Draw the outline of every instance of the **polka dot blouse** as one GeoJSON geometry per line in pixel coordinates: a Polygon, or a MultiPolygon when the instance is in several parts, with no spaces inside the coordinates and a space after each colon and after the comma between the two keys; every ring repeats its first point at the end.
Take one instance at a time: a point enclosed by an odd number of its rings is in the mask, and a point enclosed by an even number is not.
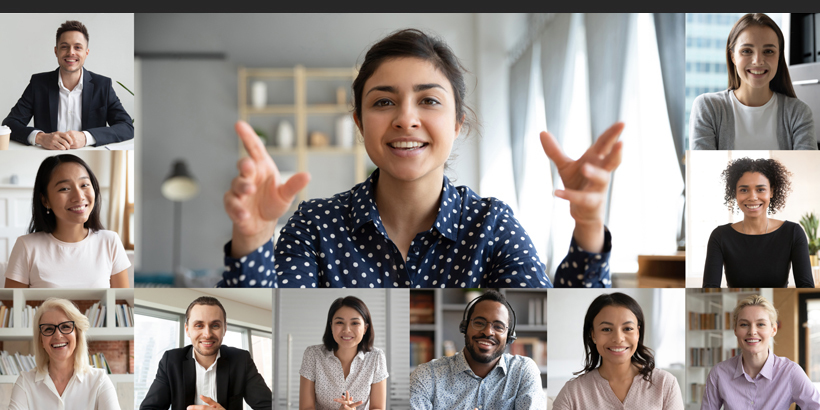
{"type": "MultiPolygon", "coordinates": [[[[347,191],[326,199],[315,199],[303,202],[281,231],[275,248],[272,240],[240,259],[230,257],[230,242],[225,245],[225,272],[217,287],[410,287],[414,288],[449,287],[473,288],[488,287],[523,287],[536,288],[553,287],[528,235],[515,218],[509,206],[496,198],[482,198],[466,186],[455,187],[444,177],[440,208],[431,229],[417,234],[411,243],[406,261],[383,227],[375,202],[374,189],[380,172],[376,170],[366,181],[347,191]]],[[[568,253],[556,271],[555,285],[563,287],[610,287],[611,283],[608,263],[612,237],[606,230],[603,253],[587,253],[572,240],[568,253]]]]}

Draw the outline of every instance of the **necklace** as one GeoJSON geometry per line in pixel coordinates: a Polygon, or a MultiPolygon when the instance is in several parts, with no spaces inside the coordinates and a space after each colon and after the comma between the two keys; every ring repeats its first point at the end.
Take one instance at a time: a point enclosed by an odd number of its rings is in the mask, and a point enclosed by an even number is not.
{"type": "MultiPolygon", "coordinates": [[[[742,222],[742,233],[745,234],[745,218],[742,222]]],[[[767,233],[768,229],[769,221],[767,217],[766,229],[764,230],[763,234],[767,233]]]]}

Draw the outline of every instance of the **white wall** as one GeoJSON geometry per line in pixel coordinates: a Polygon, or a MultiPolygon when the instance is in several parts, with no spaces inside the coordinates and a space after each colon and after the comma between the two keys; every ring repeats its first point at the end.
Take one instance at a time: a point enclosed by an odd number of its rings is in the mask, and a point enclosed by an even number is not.
{"type": "MultiPolygon", "coordinates": [[[[93,14],[70,13],[66,14],[0,14],[0,26],[3,32],[4,63],[0,65],[0,117],[5,118],[22,95],[33,74],[56,70],[58,65],[54,50],[56,43],[56,33],[59,26],[67,20],[78,20],[87,27],[89,34],[89,54],[84,65],[87,70],[110,78],[114,81],[119,81],[133,91],[134,81],[133,55],[134,47],[134,15],[129,13],[121,14],[93,14]]],[[[117,84],[112,82],[115,91],[127,112],[133,116],[134,98],[117,84]]]]}

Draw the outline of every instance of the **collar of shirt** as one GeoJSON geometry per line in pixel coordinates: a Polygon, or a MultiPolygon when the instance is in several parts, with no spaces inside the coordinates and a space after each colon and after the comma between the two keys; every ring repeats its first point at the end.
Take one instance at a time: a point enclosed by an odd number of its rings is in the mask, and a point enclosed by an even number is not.
{"type": "MultiPolygon", "coordinates": [[[[375,190],[380,170],[376,169],[363,183],[356,186],[352,191],[353,198],[351,202],[350,216],[354,229],[358,230],[367,223],[373,223],[378,231],[387,236],[382,224],[375,202],[375,190]]],[[[459,209],[455,205],[462,202],[461,195],[445,175],[443,180],[441,201],[439,205],[437,216],[432,228],[446,238],[456,242],[459,225],[457,223],[460,219],[459,209]]]]}
{"type": "MultiPolygon", "coordinates": [[[[331,359],[337,359],[334,353],[334,351],[323,348],[321,350],[326,358],[331,359]]],[[[355,357],[354,355],[354,361],[359,361],[364,359],[365,355],[366,354],[362,351],[358,351],[356,355],[355,357]]]]}
{"type": "MultiPolygon", "coordinates": [[[[772,351],[769,351],[768,357],[763,367],[757,376],[762,376],[767,379],[772,380],[773,376],[773,371],[775,356],[772,351]]],[[[742,360],[742,354],[738,354],[737,365],[733,378],[737,378],[743,376],[749,381],[754,381],[754,378],[748,375],[748,374],[743,367],[742,360]]]]}
{"type": "Polygon", "coordinates": [[[195,349],[191,348],[192,354],[192,356],[194,360],[196,366],[203,369],[207,372],[210,371],[215,368],[216,365],[218,361],[221,356],[221,349],[217,351],[216,359],[214,361],[206,370],[196,359],[196,354],[195,349]]]}
{"type": "MultiPolygon", "coordinates": [[[[469,375],[473,377],[479,377],[474,372],[467,362],[465,355],[469,354],[465,347],[455,358],[452,364],[452,369],[453,373],[468,372],[469,375]]],[[[489,372],[487,376],[493,373],[497,369],[501,369],[503,375],[507,375],[507,356],[502,353],[495,367],[489,372]]]]}
{"type": "MultiPolygon", "coordinates": [[[[47,375],[49,375],[48,369],[44,372],[39,369],[36,372],[34,380],[36,384],[37,383],[43,381],[47,375]]],[[[79,372],[75,369],[74,374],[73,372],[72,378],[77,378],[78,382],[82,383],[84,379],[84,374],[79,372]]]]}
{"type": "Polygon", "coordinates": [[[78,83],[73,90],[69,91],[64,85],[62,80],[62,76],[58,71],[58,84],[60,91],[65,93],[80,92],[83,90],[83,84],[84,68],[82,68],[81,71],[81,75],[78,83]]]}

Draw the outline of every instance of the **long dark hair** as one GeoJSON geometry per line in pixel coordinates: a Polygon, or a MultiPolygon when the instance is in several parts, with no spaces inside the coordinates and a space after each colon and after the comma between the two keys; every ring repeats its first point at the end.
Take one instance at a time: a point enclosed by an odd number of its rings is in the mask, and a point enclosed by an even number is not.
{"type": "Polygon", "coordinates": [[[366,54],[357,76],[352,85],[354,98],[355,114],[361,124],[362,118],[362,101],[365,83],[375,72],[384,61],[404,57],[414,57],[430,62],[442,73],[446,76],[450,83],[454,93],[456,113],[456,123],[466,126],[467,134],[476,123],[474,111],[465,103],[467,91],[464,76],[467,71],[447,44],[440,38],[429,35],[417,29],[403,29],[392,33],[378,42],[369,49],[366,54]]]}
{"type": "Polygon", "coordinates": [[[43,198],[48,199],[48,188],[53,172],[62,163],[76,163],[84,167],[89,176],[95,195],[94,207],[83,227],[95,231],[104,229],[100,219],[100,213],[102,198],[99,184],[95,175],[87,163],[77,156],[70,154],[63,154],[46,158],[41,164],[37,173],[34,185],[32,203],[32,218],[28,229],[28,233],[42,232],[51,233],[56,229],[57,223],[54,213],[47,213],[47,209],[42,202],[43,198]]]}
{"type": "Polygon", "coordinates": [[[749,13],[740,18],[733,26],[727,39],[726,56],[728,75],[728,88],[732,90],[739,89],[741,82],[731,56],[736,45],[737,39],[742,32],[749,27],[754,26],[771,28],[778,37],[778,50],[779,54],[777,71],[773,79],[770,81],[769,86],[772,91],[796,98],[785,59],[784,41],[784,37],[781,30],[777,25],[770,17],[763,13],[749,13]]]}
{"type": "Polygon", "coordinates": [[[586,354],[584,369],[573,374],[578,375],[583,375],[599,367],[601,362],[601,357],[592,339],[593,323],[594,319],[603,308],[609,306],[618,306],[627,308],[635,315],[638,321],[639,341],[635,352],[630,361],[639,368],[644,380],[651,382],[650,378],[655,365],[652,350],[644,345],[645,324],[644,315],[640,306],[633,298],[623,293],[617,293],[603,294],[597,297],[591,304],[588,309],[584,320],[583,333],[584,346],[586,354]]]}
{"type": "Polygon", "coordinates": [[[338,345],[333,336],[332,329],[332,325],[333,315],[341,308],[346,306],[355,309],[362,317],[363,321],[367,326],[365,333],[357,348],[358,351],[368,352],[372,350],[375,337],[374,329],[369,310],[363,301],[353,296],[337,298],[332,304],[328,312],[325,331],[323,337],[323,343],[326,349],[333,351],[338,350],[338,345]]]}

